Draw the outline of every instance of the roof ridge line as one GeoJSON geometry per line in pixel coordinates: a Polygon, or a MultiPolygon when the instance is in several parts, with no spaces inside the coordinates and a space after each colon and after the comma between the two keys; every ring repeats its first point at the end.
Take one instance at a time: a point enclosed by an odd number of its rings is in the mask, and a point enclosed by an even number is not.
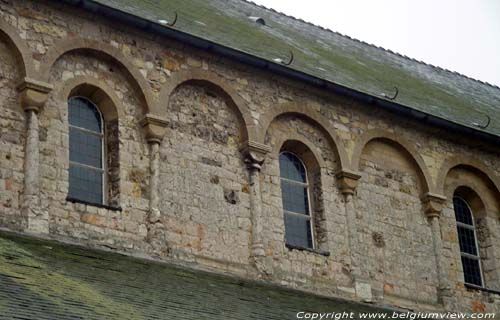
{"type": "Polygon", "coordinates": [[[402,58],[416,62],[430,67],[436,69],[457,75],[464,78],[489,86],[495,89],[500,90],[500,86],[495,84],[494,84],[468,76],[459,72],[450,70],[443,67],[438,66],[410,57],[398,52],[358,39],[354,38],[350,36],[330,29],[313,23],[282,12],[275,9],[264,6],[256,3],[251,0],[239,0],[255,6],[278,14],[292,19],[326,31],[340,36],[384,51],[402,58]]]}

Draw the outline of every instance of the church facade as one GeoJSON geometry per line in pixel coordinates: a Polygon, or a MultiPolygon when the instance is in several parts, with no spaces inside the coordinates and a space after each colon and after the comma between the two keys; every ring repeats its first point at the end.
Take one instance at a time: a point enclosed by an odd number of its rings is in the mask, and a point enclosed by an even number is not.
{"type": "MultiPolygon", "coordinates": [[[[205,47],[191,44],[198,35],[187,26],[214,23],[193,18],[184,7],[175,12],[175,20],[154,22],[141,28],[122,17],[145,18],[138,12],[136,17],[117,1],[34,1],[0,0],[0,227],[5,231],[78,244],[269,283],[313,294],[418,311],[500,312],[500,130],[496,130],[495,115],[485,104],[469,105],[464,117],[477,124],[467,125],[436,103],[435,111],[418,110],[404,102],[410,91],[397,80],[379,96],[341,85],[301,80],[298,74],[305,53],[291,50],[275,61],[260,57],[262,66],[224,54],[215,40],[205,47]],[[295,76],[284,71],[296,67],[295,76]]],[[[356,45],[417,66],[433,72],[426,81],[431,83],[439,77],[455,85],[456,93],[473,95],[476,87],[489,93],[492,102],[500,102],[500,89],[356,41],[356,45]]],[[[266,18],[244,20],[250,28],[278,29],[272,19],[315,30],[319,28],[242,1],[232,1],[234,6],[266,18]]],[[[243,34],[238,50],[245,51],[243,34]]],[[[395,62],[390,68],[408,69],[395,62]]],[[[455,93],[448,91],[443,103],[455,93]]]]}

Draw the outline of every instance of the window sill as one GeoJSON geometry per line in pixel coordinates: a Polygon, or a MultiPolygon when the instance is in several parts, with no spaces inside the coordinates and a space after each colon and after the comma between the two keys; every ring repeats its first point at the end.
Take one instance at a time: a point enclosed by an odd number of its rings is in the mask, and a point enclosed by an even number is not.
{"type": "Polygon", "coordinates": [[[495,294],[500,295],[500,291],[496,290],[490,289],[483,287],[471,284],[465,283],[464,282],[464,286],[468,289],[471,289],[495,294]]]}
{"type": "Polygon", "coordinates": [[[321,250],[310,248],[304,247],[288,244],[286,244],[286,247],[290,250],[294,250],[305,251],[321,255],[326,257],[330,256],[330,252],[328,251],[321,250]]]}
{"type": "Polygon", "coordinates": [[[95,207],[102,208],[113,211],[122,211],[122,209],[121,207],[117,207],[105,205],[103,204],[93,203],[78,199],[69,197],[68,198],[67,196],[66,201],[73,203],[78,203],[86,205],[95,207]]]}

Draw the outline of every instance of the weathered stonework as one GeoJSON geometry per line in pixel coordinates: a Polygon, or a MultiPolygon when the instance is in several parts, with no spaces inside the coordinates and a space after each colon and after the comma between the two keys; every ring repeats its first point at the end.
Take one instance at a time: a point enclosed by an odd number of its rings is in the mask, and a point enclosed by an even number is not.
{"type": "Polygon", "coordinates": [[[124,251],[166,261],[267,281],[310,292],[419,310],[473,311],[480,306],[487,312],[500,311],[500,295],[465,287],[452,199],[457,190],[471,201],[478,224],[486,287],[500,291],[500,154],[496,145],[478,146],[476,141],[375,108],[367,104],[203,52],[167,38],[158,37],[68,6],[60,7],[50,0],[30,1],[9,0],[0,2],[0,212],[0,227],[124,251]],[[109,180],[107,206],[99,207],[67,200],[69,158],[68,97],[84,96],[96,102],[106,121],[109,180]],[[316,242],[315,252],[285,247],[283,214],[278,155],[284,149],[301,155],[310,173],[316,242]],[[30,86],[17,86],[26,78],[30,86]],[[36,200],[25,202],[27,194],[36,200]]]}

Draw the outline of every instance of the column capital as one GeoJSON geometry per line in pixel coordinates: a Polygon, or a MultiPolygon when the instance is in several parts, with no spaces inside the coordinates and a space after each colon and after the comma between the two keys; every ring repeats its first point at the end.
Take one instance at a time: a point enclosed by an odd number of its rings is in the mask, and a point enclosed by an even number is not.
{"type": "Polygon", "coordinates": [[[21,82],[17,87],[18,92],[20,93],[21,101],[21,105],[25,112],[32,110],[38,114],[44,106],[48,98],[49,93],[53,90],[53,86],[47,83],[36,80],[29,78],[24,78],[21,82]]]}
{"type": "Polygon", "coordinates": [[[339,183],[340,191],[345,195],[352,195],[357,187],[359,179],[361,178],[361,174],[359,172],[353,171],[347,169],[343,169],[338,172],[337,171],[336,177],[339,181],[339,183]]]}
{"type": "Polygon", "coordinates": [[[245,162],[248,164],[249,168],[260,169],[264,161],[267,154],[271,151],[271,147],[267,145],[253,141],[247,141],[240,150],[244,154],[245,158],[245,162]]]}
{"type": "Polygon", "coordinates": [[[421,199],[423,203],[424,207],[424,211],[427,217],[430,218],[435,218],[433,217],[439,218],[443,209],[445,203],[447,199],[446,197],[441,195],[435,194],[428,192],[423,195],[421,199]]]}
{"type": "Polygon", "coordinates": [[[140,125],[144,128],[146,135],[146,140],[150,143],[156,143],[160,144],[166,133],[166,129],[169,122],[164,118],[154,114],[147,113],[141,121],[140,120],[140,125]]]}

